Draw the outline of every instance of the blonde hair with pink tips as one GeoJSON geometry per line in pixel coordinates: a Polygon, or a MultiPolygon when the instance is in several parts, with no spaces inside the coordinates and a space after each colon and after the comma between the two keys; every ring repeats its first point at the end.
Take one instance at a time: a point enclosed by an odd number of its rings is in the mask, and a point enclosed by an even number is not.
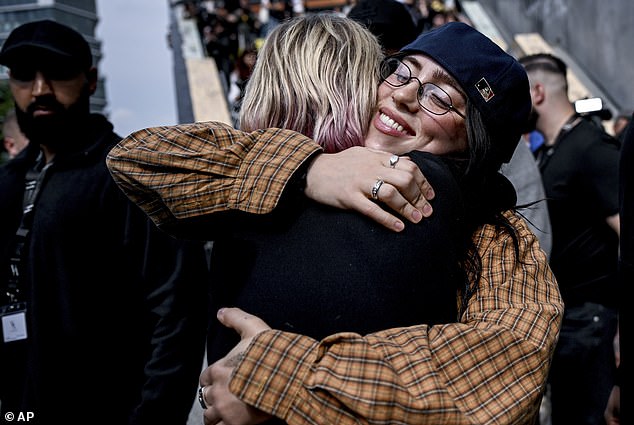
{"type": "Polygon", "coordinates": [[[310,137],[323,146],[326,152],[336,152],[362,144],[375,108],[379,81],[378,68],[383,55],[379,44],[374,35],[358,23],[348,18],[329,13],[322,13],[294,18],[281,24],[270,33],[258,54],[256,64],[247,86],[240,114],[240,129],[246,131],[274,127],[295,130],[310,137]]]}

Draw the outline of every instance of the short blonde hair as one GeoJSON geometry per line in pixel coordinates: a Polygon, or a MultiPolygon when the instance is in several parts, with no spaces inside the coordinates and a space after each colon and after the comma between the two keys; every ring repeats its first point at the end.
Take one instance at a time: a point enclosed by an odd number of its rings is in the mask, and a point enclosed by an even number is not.
{"type": "Polygon", "coordinates": [[[270,33],[258,54],[256,64],[247,86],[240,114],[240,128],[245,131],[274,127],[295,130],[312,138],[325,148],[325,152],[335,152],[357,145],[362,145],[377,101],[377,90],[379,82],[378,70],[382,55],[381,48],[374,35],[358,23],[348,18],[331,13],[319,13],[295,18],[281,24],[270,33]]]}

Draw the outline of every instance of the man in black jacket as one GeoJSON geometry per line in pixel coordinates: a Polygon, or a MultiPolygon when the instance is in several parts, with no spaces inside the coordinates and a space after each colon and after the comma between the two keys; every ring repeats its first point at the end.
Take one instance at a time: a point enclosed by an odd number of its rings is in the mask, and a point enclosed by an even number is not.
{"type": "Polygon", "coordinates": [[[620,226],[618,194],[619,142],[594,123],[577,114],[568,96],[567,66],[562,59],[547,53],[538,53],[520,58],[529,78],[536,128],[544,137],[544,144],[535,152],[538,166],[542,175],[552,228],[552,246],[550,265],[555,275],[565,304],[564,317],[549,376],[553,425],[570,424],[596,424],[603,422],[603,412],[613,385],[615,369],[613,339],[617,328],[618,284],[617,267],[620,226]]]}
{"type": "Polygon", "coordinates": [[[10,68],[9,82],[20,127],[31,141],[29,147],[0,170],[0,314],[2,318],[2,339],[0,343],[0,398],[3,417],[30,417],[32,423],[89,423],[108,424],[153,423],[185,424],[190,409],[203,356],[206,319],[205,301],[207,268],[202,245],[176,241],[157,229],[136,206],[130,203],[112,180],[105,163],[106,152],[121,139],[103,116],[89,113],[89,98],[96,90],[97,78],[89,45],[78,32],[50,20],[26,23],[11,32],[0,52],[0,63],[10,68]]]}

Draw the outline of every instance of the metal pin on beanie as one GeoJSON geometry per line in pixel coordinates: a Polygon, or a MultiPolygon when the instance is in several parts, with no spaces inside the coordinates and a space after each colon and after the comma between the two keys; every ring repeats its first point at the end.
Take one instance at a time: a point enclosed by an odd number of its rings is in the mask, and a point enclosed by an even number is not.
{"type": "Polygon", "coordinates": [[[482,78],[481,80],[476,83],[476,85],[475,85],[483,99],[487,102],[492,99],[495,94],[494,93],[488,82],[487,82],[485,78],[482,78]]]}

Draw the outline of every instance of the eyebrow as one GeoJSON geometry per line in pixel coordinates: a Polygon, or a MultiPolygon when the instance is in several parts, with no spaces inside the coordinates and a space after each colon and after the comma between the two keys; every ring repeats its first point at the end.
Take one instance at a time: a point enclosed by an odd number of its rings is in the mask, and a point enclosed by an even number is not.
{"type": "Polygon", "coordinates": [[[452,87],[462,95],[463,94],[463,90],[454,78],[441,69],[436,68],[433,73],[433,78],[439,81],[452,87]]]}
{"type": "MultiPolygon", "coordinates": [[[[451,87],[457,91],[463,98],[463,100],[467,98],[463,90],[455,79],[441,68],[441,67],[437,65],[432,74],[432,78],[436,81],[443,83],[451,87]]],[[[412,56],[406,56],[401,60],[408,62],[419,74],[422,68],[421,64],[412,56]]]]}

